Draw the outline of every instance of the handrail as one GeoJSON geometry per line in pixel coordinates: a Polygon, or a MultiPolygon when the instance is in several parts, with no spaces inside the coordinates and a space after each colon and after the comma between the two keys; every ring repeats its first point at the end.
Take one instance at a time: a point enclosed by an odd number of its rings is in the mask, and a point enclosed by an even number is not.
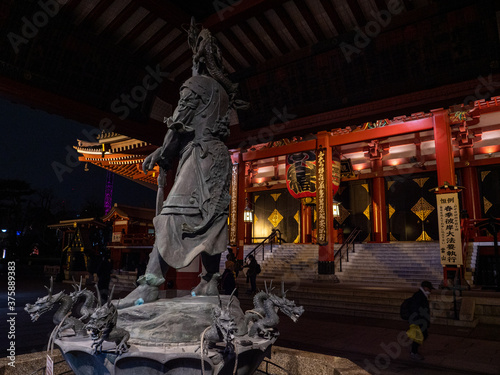
{"type": "Polygon", "coordinates": [[[262,260],[264,260],[265,251],[265,247],[264,246],[265,242],[269,240],[269,241],[271,245],[271,250],[270,250],[272,253],[272,241],[276,238],[278,238],[279,243],[281,246],[282,240],[283,242],[281,232],[279,229],[273,228],[271,234],[268,236],[262,241],[251,251],[246,255],[244,259],[246,260],[250,255],[256,255],[258,250],[261,245],[262,247],[262,260]]]}
{"type": "Polygon", "coordinates": [[[360,227],[355,227],[353,231],[350,234],[347,239],[341,246],[334,254],[334,259],[337,259],[338,254],[340,253],[339,260],[339,272],[342,272],[342,258],[343,256],[342,251],[346,246],[346,261],[349,262],[349,247],[352,243],[353,247],[353,252],[354,254],[355,250],[354,242],[357,237],[361,231],[360,227]]]}

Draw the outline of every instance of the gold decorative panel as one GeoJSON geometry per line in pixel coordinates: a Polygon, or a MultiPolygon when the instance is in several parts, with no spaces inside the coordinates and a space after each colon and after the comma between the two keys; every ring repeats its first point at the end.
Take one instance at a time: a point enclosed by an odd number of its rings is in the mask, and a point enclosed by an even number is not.
{"type": "Polygon", "coordinates": [[[369,221],[370,219],[370,205],[368,205],[364,211],[363,213],[368,219],[369,221]]]}
{"type": "Polygon", "coordinates": [[[388,207],[388,211],[389,217],[389,220],[395,212],[395,210],[389,203],[388,207]]]}
{"type": "Polygon", "coordinates": [[[481,179],[483,182],[486,177],[491,171],[482,171],[481,174],[481,179]]]}
{"type": "Polygon", "coordinates": [[[411,211],[416,215],[423,221],[435,210],[435,207],[428,203],[423,197],[419,199],[419,201],[412,207],[411,211]]]}
{"type": "Polygon", "coordinates": [[[416,240],[416,241],[423,242],[432,241],[432,238],[424,231],[423,230],[421,234],[416,240]]]}
{"type": "Polygon", "coordinates": [[[393,235],[390,231],[389,236],[389,240],[392,241],[398,241],[393,235]]]}
{"type": "Polygon", "coordinates": [[[493,204],[485,197],[483,197],[484,211],[486,214],[487,212],[490,208],[491,208],[493,204]]]}
{"type": "Polygon", "coordinates": [[[296,220],[299,225],[300,225],[300,213],[298,210],[294,216],[295,221],[296,220]]]}
{"type": "Polygon", "coordinates": [[[281,194],[282,193],[274,193],[276,194],[271,194],[271,195],[276,202],[278,199],[281,194]]]}
{"type": "Polygon", "coordinates": [[[361,185],[364,189],[365,188],[366,191],[369,192],[369,185],[367,184],[363,184],[361,185]]]}
{"type": "Polygon", "coordinates": [[[268,218],[268,219],[274,227],[277,227],[283,218],[283,217],[279,212],[277,209],[275,209],[268,218]]]}
{"type": "Polygon", "coordinates": [[[428,179],[429,181],[429,177],[425,177],[427,178],[417,178],[412,180],[417,183],[422,189],[423,187],[427,181],[428,179]]]}
{"type": "Polygon", "coordinates": [[[347,218],[350,214],[348,210],[341,205],[339,207],[339,217],[335,217],[335,219],[341,226],[343,223],[347,218]]]}
{"type": "Polygon", "coordinates": [[[387,189],[388,191],[391,187],[395,182],[396,181],[387,181],[387,189]]]}
{"type": "Polygon", "coordinates": [[[261,195],[254,195],[254,204],[260,196],[261,195]]]}
{"type": "Polygon", "coordinates": [[[293,242],[296,243],[300,243],[300,235],[297,235],[297,236],[293,242]]]}

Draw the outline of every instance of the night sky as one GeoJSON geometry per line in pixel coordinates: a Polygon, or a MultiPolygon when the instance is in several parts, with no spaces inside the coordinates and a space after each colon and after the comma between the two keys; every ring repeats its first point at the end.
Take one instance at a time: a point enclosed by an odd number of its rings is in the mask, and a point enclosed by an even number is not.
{"type": "MultiPolygon", "coordinates": [[[[106,173],[104,169],[88,164],[89,172],[84,172],[84,163],[78,162],[73,158],[69,158],[67,163],[68,150],[77,144],[77,139],[87,140],[84,130],[91,131],[92,127],[39,110],[5,100],[0,98],[0,118],[2,133],[0,165],[1,178],[8,179],[19,179],[29,182],[34,189],[52,189],[55,196],[55,204],[63,201],[68,209],[79,210],[86,201],[96,201],[104,204],[106,173]],[[58,165],[65,170],[72,171],[62,173],[59,178],[54,169],[54,165],[58,165]]],[[[154,208],[156,193],[152,190],[120,176],[114,175],[113,203],[125,204],[135,206],[154,208]]]]}

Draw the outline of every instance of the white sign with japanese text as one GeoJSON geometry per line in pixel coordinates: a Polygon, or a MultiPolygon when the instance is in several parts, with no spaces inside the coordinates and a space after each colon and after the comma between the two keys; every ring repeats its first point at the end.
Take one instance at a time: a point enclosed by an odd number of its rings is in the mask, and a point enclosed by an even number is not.
{"type": "Polygon", "coordinates": [[[462,254],[462,249],[460,223],[460,215],[458,193],[446,193],[436,195],[437,201],[439,233],[440,253],[441,265],[463,265],[462,254]]]}

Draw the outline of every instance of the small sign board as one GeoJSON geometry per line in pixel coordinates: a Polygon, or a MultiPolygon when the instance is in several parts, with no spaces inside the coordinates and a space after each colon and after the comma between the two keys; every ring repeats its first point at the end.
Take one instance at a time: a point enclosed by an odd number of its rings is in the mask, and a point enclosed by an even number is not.
{"type": "Polygon", "coordinates": [[[437,203],[439,232],[440,254],[441,263],[443,266],[448,265],[463,265],[461,235],[460,224],[460,215],[458,193],[446,193],[436,195],[437,203]]]}
{"type": "Polygon", "coordinates": [[[45,375],[52,375],[54,374],[53,367],[53,361],[49,354],[47,354],[46,362],[46,366],[45,375]]]}

